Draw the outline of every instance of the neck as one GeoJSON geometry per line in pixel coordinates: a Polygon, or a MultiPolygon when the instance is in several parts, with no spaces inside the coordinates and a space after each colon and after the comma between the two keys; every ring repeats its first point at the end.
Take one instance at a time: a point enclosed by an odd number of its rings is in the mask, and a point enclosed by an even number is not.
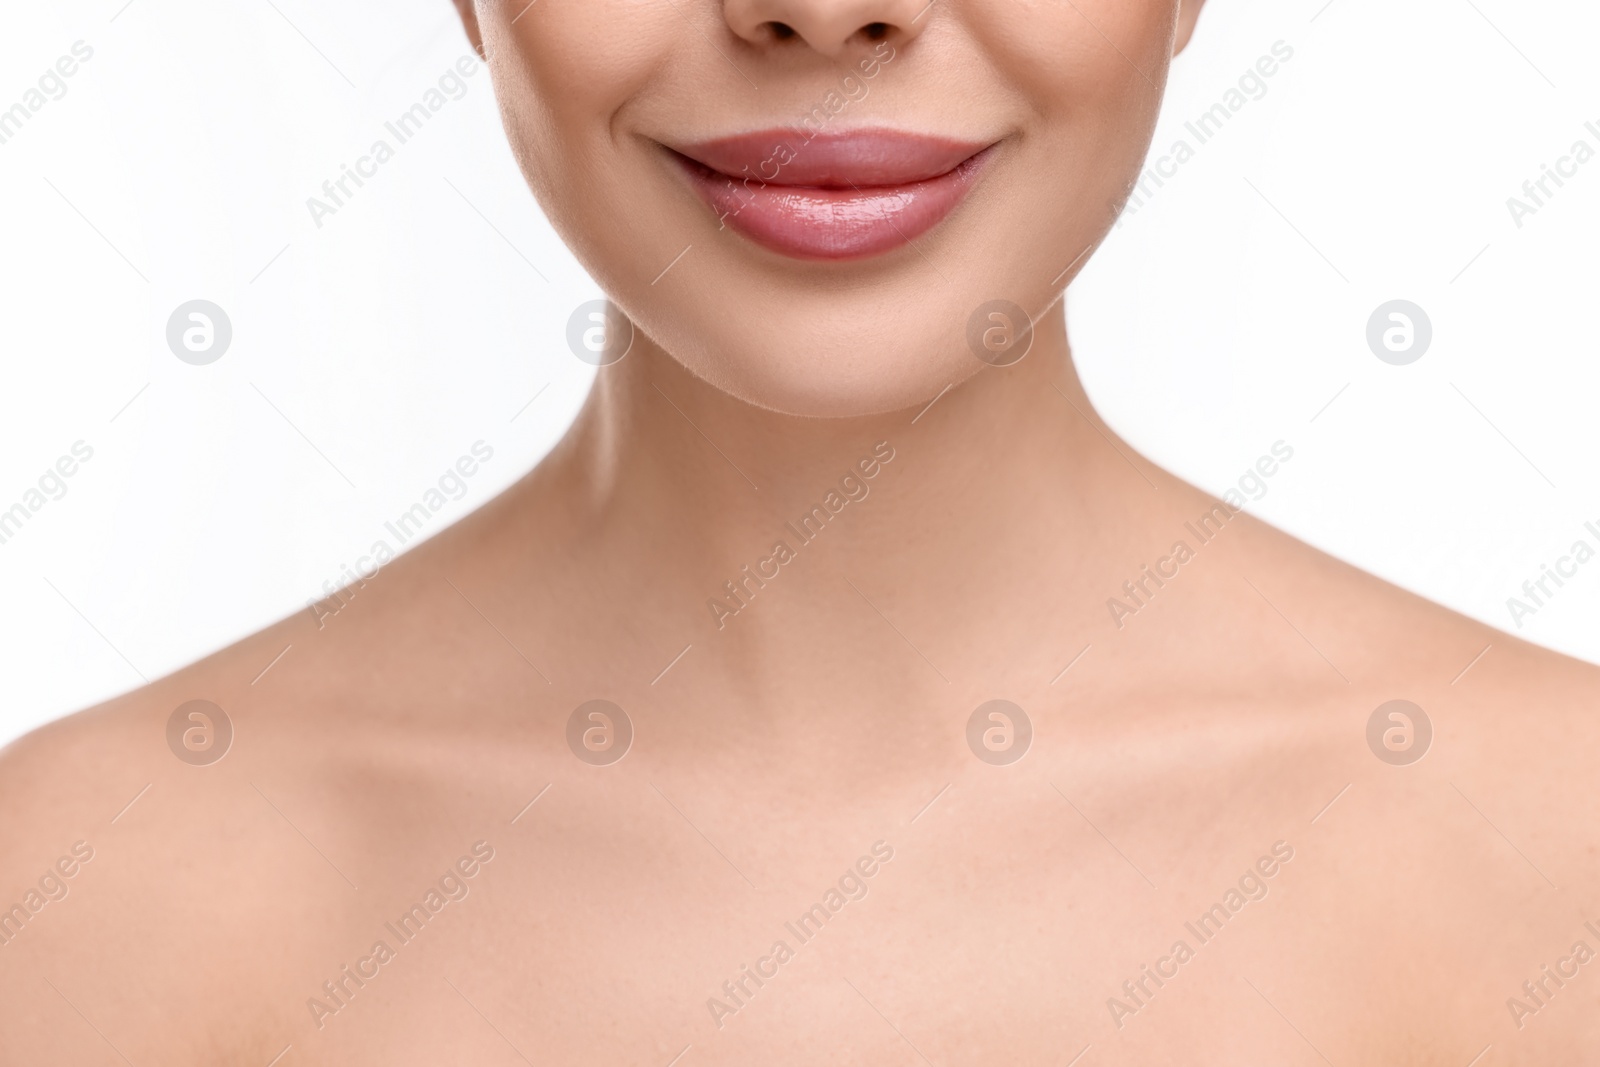
{"type": "Polygon", "coordinates": [[[586,551],[598,551],[638,616],[710,644],[756,674],[800,648],[826,650],[859,638],[896,684],[993,688],[997,671],[1047,679],[1083,644],[1074,635],[1101,627],[1119,576],[1172,516],[1181,485],[1134,455],[1095,415],[1075,372],[1059,306],[1040,320],[1031,352],[1015,367],[985,368],[924,407],[858,418],[816,419],[784,416],[750,406],[700,381],[641,336],[626,360],[604,370],[579,421],[553,459],[562,511],[574,516],[586,551]]]}

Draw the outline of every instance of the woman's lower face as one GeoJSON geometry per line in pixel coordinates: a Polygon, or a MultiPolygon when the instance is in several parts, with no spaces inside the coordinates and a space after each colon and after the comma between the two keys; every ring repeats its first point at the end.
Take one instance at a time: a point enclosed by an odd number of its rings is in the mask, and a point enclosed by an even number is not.
{"type": "Polygon", "coordinates": [[[592,275],[648,339],[699,377],[749,403],[795,415],[842,416],[909,408],[982,369],[1018,322],[993,318],[995,307],[1037,318],[1058,295],[1111,224],[1148,145],[1182,13],[1178,0],[1035,2],[1006,0],[594,0],[584,3],[461,0],[468,27],[490,58],[506,127],[521,166],[546,213],[592,275]]]}

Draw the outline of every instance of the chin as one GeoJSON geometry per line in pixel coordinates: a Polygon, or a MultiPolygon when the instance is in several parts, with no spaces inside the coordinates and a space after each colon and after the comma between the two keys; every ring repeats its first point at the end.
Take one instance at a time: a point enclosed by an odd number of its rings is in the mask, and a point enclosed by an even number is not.
{"type": "Polygon", "coordinates": [[[921,408],[945,389],[966,380],[985,367],[964,347],[966,313],[958,313],[959,301],[930,302],[926,288],[915,305],[871,287],[847,297],[819,295],[814,289],[800,287],[771,294],[729,295],[740,290],[701,289],[688,300],[667,306],[648,301],[636,308],[619,301],[644,333],[685,370],[745,404],[785,415],[814,418],[850,418],[921,408]],[[901,308],[895,315],[884,314],[885,307],[901,308]]]}
{"type": "Polygon", "coordinates": [[[901,358],[908,349],[881,349],[876,352],[849,352],[841,351],[773,352],[770,359],[754,363],[748,360],[710,368],[702,376],[713,385],[747,404],[786,415],[814,418],[852,418],[921,408],[950,386],[960,384],[981,369],[973,359],[919,358],[914,362],[901,358]]]}

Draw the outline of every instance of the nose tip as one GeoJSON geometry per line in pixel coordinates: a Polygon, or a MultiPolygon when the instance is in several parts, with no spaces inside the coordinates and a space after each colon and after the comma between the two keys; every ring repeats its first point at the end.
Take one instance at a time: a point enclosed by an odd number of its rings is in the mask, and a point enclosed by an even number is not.
{"type": "Polygon", "coordinates": [[[724,16],[733,33],[755,45],[777,47],[799,41],[822,55],[835,59],[856,44],[894,39],[907,40],[919,34],[924,12],[931,4],[925,0],[724,0],[724,16]]]}

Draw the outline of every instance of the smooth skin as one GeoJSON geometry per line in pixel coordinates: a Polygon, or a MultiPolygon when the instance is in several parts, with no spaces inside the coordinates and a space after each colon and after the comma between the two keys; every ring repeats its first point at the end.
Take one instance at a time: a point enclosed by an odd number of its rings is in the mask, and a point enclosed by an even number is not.
{"type": "Polygon", "coordinates": [[[490,55],[507,128],[540,205],[639,330],[631,353],[602,372],[584,413],[556,451],[507,493],[366,581],[334,616],[303,612],[165,680],[27,735],[0,757],[0,905],[23,897],[80,840],[94,852],[0,949],[0,1064],[827,1064],[1543,1065],[1591,1060],[1600,1048],[1600,969],[1573,945],[1600,952],[1594,758],[1596,670],[1453,615],[1238,514],[1120,627],[1106,605],[1217,502],[1142,460],[1098,418],[1076,377],[1057,295],[1144,155],[1169,57],[1188,40],[1198,8],[1168,0],[672,0],[462,0],[467,33],[490,55]],[[799,264],[718,230],[658,145],[781,123],[822,95],[872,39],[891,40],[897,55],[849,121],[1000,141],[994,163],[966,203],[914,247],[857,264],[799,264]],[[871,486],[721,625],[707,604],[877,448],[871,486]],[[966,349],[966,317],[996,295],[1041,313],[1031,352],[1013,367],[985,367],[966,349]],[[193,767],[167,748],[172,710],[197,698],[225,708],[236,736],[220,762],[193,767]],[[622,761],[594,767],[567,746],[573,709],[599,697],[625,708],[636,736],[622,761]],[[1394,698],[1424,707],[1435,735],[1419,763],[1390,766],[1367,747],[1368,716],[1394,698]],[[1024,707],[1035,735],[1021,761],[995,767],[967,747],[968,717],[995,697],[1024,707]],[[786,928],[852,870],[866,870],[825,926],[804,943],[786,928]],[[384,926],[466,867],[409,944],[384,926]],[[1253,897],[1204,943],[1185,927],[1241,885],[1253,897]],[[336,979],[353,992],[335,1013],[307,1004],[336,979]],[[649,283],[687,243],[695,250],[656,286],[649,283]]]}

